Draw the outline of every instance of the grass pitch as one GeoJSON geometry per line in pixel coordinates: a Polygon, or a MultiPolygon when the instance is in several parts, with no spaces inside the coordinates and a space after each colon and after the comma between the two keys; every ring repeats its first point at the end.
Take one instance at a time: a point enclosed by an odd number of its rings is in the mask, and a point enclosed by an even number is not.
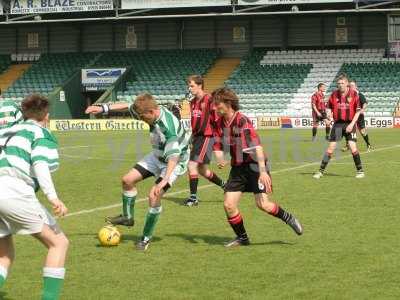
{"type": "MultiPolygon", "coordinates": [[[[366,177],[357,181],[352,159],[349,153],[338,153],[328,167],[326,176],[319,180],[312,179],[312,173],[317,170],[326,144],[322,139],[323,131],[319,130],[320,141],[310,143],[311,130],[272,130],[259,132],[272,163],[274,191],[273,200],[298,217],[304,225],[304,236],[297,237],[288,226],[256,209],[252,194],[245,194],[240,205],[246,227],[252,242],[252,246],[226,250],[222,244],[234,236],[226,220],[222,206],[223,192],[201,178],[199,193],[201,201],[199,207],[189,208],[180,205],[187,195],[188,182],[186,175],[179,179],[163,202],[163,210],[149,251],[142,254],[133,248],[141,234],[147,206],[145,197],[154,180],[149,179],[139,185],[139,195],[135,215],[136,224],[133,229],[121,228],[123,240],[119,246],[111,248],[100,247],[96,236],[98,231],[104,224],[104,216],[120,213],[120,177],[141,157],[149,150],[147,132],[71,132],[58,134],[61,150],[61,167],[54,177],[59,196],[69,208],[70,215],[58,221],[71,241],[62,299],[398,299],[400,295],[400,232],[398,228],[400,216],[400,131],[395,129],[369,130],[374,151],[366,154],[363,140],[359,140],[366,177]]],[[[42,264],[46,250],[30,237],[18,236],[14,238],[16,246],[16,261],[10,272],[8,280],[0,295],[4,299],[39,299],[42,283],[42,264]]],[[[226,178],[229,168],[218,170],[212,166],[216,172],[226,178]]]]}

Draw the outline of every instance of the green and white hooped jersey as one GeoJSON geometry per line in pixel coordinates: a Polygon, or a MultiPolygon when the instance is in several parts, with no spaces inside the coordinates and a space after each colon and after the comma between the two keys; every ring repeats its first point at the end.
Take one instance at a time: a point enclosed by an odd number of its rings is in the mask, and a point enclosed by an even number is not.
{"type": "Polygon", "coordinates": [[[13,126],[6,128],[0,130],[0,144],[1,148],[0,159],[0,176],[9,176],[18,177],[37,190],[39,186],[33,172],[33,165],[39,161],[47,163],[50,171],[52,172],[58,169],[59,165],[58,142],[52,133],[47,129],[42,127],[36,122],[32,120],[27,120],[13,126]],[[7,143],[7,145],[3,147],[7,143]]]}
{"type": "Polygon", "coordinates": [[[179,161],[179,166],[184,174],[186,170],[187,163],[189,159],[189,147],[190,133],[185,130],[181,122],[167,109],[161,106],[160,107],[160,117],[150,127],[151,144],[155,155],[160,161],[166,163],[171,156],[178,155],[180,156],[179,161]]]}
{"type": "Polygon", "coordinates": [[[13,101],[1,101],[0,99],[0,129],[2,129],[13,125],[22,121],[23,120],[23,116],[20,107],[13,101]]]}

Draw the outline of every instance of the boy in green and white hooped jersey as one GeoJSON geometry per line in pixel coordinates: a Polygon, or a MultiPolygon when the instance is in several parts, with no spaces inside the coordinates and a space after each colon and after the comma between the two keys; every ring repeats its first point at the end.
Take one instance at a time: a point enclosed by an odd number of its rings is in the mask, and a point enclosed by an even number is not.
{"type": "Polygon", "coordinates": [[[178,177],[186,172],[187,165],[189,158],[189,150],[188,146],[190,137],[190,133],[185,130],[181,122],[167,109],[158,105],[154,98],[149,94],[143,94],[138,96],[133,104],[124,103],[104,104],[101,106],[89,106],[85,112],[90,114],[107,113],[110,111],[125,111],[128,109],[134,115],[150,125],[150,139],[153,150],[142,159],[126,174],[122,177],[122,185],[123,191],[122,195],[123,211],[121,215],[114,217],[107,217],[106,221],[115,225],[134,226],[134,207],[137,194],[136,184],[145,179],[152,176],[156,177],[155,185],[151,189],[149,195],[149,210],[146,218],[142,237],[136,246],[138,250],[146,250],[148,247],[161,211],[161,197],[172,185],[178,177]]]}
{"type": "Polygon", "coordinates": [[[23,116],[20,108],[16,102],[8,100],[2,100],[0,96],[0,129],[2,129],[13,125],[23,120],[23,116]]]}
{"type": "Polygon", "coordinates": [[[43,205],[36,198],[35,191],[40,187],[53,207],[54,213],[59,216],[67,214],[67,209],[57,195],[50,173],[58,168],[58,161],[57,140],[45,127],[49,118],[49,103],[47,99],[39,95],[32,95],[24,99],[21,106],[25,121],[7,128],[0,129],[0,253],[0,288],[4,283],[14,258],[14,249],[12,235],[17,234],[29,234],[36,238],[49,249],[43,270],[44,283],[42,299],[47,300],[58,299],[65,273],[64,264],[69,242],[58,226],[55,220],[43,205]]]}

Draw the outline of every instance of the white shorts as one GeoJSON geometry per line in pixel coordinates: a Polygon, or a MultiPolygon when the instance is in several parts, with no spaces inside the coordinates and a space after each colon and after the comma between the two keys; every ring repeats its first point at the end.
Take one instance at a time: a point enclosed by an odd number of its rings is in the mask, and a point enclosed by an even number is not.
{"type": "Polygon", "coordinates": [[[1,188],[0,195],[0,238],[13,234],[33,234],[41,232],[44,224],[48,225],[56,232],[60,231],[54,218],[42,204],[38,201],[32,188],[20,179],[7,176],[0,176],[0,184],[1,188]]]}
{"type": "MultiPolygon", "coordinates": [[[[161,177],[162,178],[164,177],[167,169],[167,163],[162,162],[153,154],[155,153],[149,153],[137,163],[139,165],[145,169],[150,172],[157,178],[161,177]]],[[[169,183],[171,187],[172,185],[175,182],[179,176],[185,173],[186,169],[183,169],[181,165],[178,163],[170,177],[169,183]]]]}

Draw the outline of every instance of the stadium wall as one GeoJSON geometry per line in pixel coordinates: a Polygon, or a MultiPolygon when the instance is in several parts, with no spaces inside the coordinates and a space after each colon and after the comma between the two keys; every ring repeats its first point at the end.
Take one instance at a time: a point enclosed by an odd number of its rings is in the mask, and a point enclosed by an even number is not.
{"type": "Polygon", "coordinates": [[[85,23],[65,23],[59,24],[4,26],[0,28],[0,54],[43,52],[78,52],[126,50],[126,39],[127,27],[133,25],[137,40],[137,49],[168,49],[191,48],[219,48],[227,50],[231,53],[241,53],[252,47],[261,47],[282,49],[303,47],[307,48],[334,47],[387,48],[387,16],[383,14],[359,14],[357,15],[345,15],[345,25],[337,25],[337,19],[340,15],[296,16],[263,16],[253,17],[185,19],[179,20],[154,20],[122,22],[118,23],[107,22],[85,23]],[[30,32],[39,32],[39,48],[28,48],[27,37],[30,32]],[[337,27],[347,27],[347,42],[337,43],[335,33],[337,27]],[[233,36],[234,28],[244,29],[244,40],[234,40],[233,36]]]}

